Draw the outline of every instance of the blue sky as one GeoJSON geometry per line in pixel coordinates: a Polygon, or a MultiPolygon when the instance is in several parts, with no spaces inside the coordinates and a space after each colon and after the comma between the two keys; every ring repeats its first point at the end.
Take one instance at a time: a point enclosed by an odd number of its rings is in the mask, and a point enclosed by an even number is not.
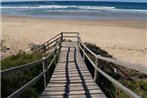
{"type": "MultiPolygon", "coordinates": [[[[118,1],[125,2],[146,2],[147,4],[147,0],[63,0],[66,1],[115,1],[120,2],[118,1]]],[[[3,2],[6,1],[34,1],[32,0],[2,0],[3,2]]],[[[62,0],[43,0],[46,1],[64,1],[62,0]]],[[[33,0],[36,1],[44,1],[42,0],[33,0]]]]}

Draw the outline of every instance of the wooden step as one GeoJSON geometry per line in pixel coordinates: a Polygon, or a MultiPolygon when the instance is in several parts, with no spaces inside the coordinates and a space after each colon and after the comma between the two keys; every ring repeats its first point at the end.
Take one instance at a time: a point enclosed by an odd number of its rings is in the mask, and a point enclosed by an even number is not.
{"type": "MultiPolygon", "coordinates": [[[[88,90],[93,89],[98,89],[96,90],[101,89],[99,87],[95,86],[85,86],[87,87],[79,86],[75,86],[73,87],[69,87],[69,90],[83,90],[90,89],[88,90]]],[[[61,91],[65,90],[65,87],[46,87],[45,90],[51,90],[56,91],[56,90],[60,91],[61,89],[61,91]]]]}
{"type": "MultiPolygon", "coordinates": [[[[66,74],[66,72],[64,71],[57,71],[53,73],[53,75],[56,74],[54,75],[59,74],[66,74]]],[[[68,74],[74,74],[78,73],[78,71],[69,71],[68,74]]],[[[89,71],[81,71],[82,74],[86,73],[87,75],[89,73],[90,75],[89,71]]]]}
{"type": "Polygon", "coordinates": [[[46,90],[41,94],[44,95],[64,95],[62,94],[67,95],[76,95],[85,94],[83,95],[88,94],[98,94],[103,92],[99,89],[100,90],[89,90],[85,91],[81,90],[77,91],[79,90],[75,91],[55,91],[57,92],[52,91],[52,93],[50,90],[50,92],[47,90],[46,90]]]}
{"type": "MultiPolygon", "coordinates": [[[[53,87],[63,87],[67,86],[64,82],[64,84],[62,83],[54,83],[50,82],[47,86],[48,87],[52,86],[53,87]]],[[[76,86],[82,86],[83,84],[84,83],[69,83],[71,84],[67,85],[71,87],[76,86]]],[[[85,82],[84,84],[86,85],[86,86],[90,85],[88,86],[97,86],[94,82],[90,82],[90,83],[85,82]]]]}
{"type": "MultiPolygon", "coordinates": [[[[66,77],[66,75],[64,74],[60,75],[62,74],[54,74],[53,73],[52,78],[61,77],[66,77]]],[[[81,76],[77,73],[73,74],[68,74],[69,77],[77,77],[81,76]]],[[[82,74],[82,76],[87,77],[91,77],[91,75],[87,73],[88,74],[82,74]]]]}
{"type": "MultiPolygon", "coordinates": [[[[92,78],[91,74],[90,74],[88,69],[84,62],[82,57],[77,48],[76,54],[75,53],[75,48],[71,48],[73,43],[66,42],[66,43],[61,44],[65,46],[64,49],[62,46],[61,51],[59,56],[59,60],[57,64],[53,74],[50,80],[50,81],[45,89],[40,96],[40,98],[106,98],[104,94],[98,86],[94,81],[92,78]],[[68,53],[68,47],[70,47],[70,51],[68,53]],[[76,60],[75,57],[75,55],[76,56],[76,60]]],[[[75,46],[78,44],[74,44],[75,46]]]]}
{"type": "Polygon", "coordinates": [[[66,83],[64,84],[69,83],[83,83],[88,82],[86,83],[90,82],[88,83],[92,82],[91,83],[95,81],[91,80],[86,80],[88,79],[82,80],[78,80],[80,79],[74,80],[70,79],[68,80],[50,80],[50,83],[66,83]]]}
{"type": "Polygon", "coordinates": [[[40,96],[40,98],[106,98],[104,94],[88,94],[90,95],[86,94],[88,95],[84,95],[80,94],[82,95],[67,95],[69,96],[61,95],[56,95],[52,96],[54,95],[50,96],[45,95],[47,96],[40,96]]]}

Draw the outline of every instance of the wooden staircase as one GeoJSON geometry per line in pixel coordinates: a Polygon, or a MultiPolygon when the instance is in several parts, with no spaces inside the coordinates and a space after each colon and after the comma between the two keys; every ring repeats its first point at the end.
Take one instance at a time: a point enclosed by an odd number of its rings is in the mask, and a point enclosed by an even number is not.
{"type": "Polygon", "coordinates": [[[59,56],[59,60],[57,64],[53,74],[51,78],[50,82],[47,86],[43,92],[40,96],[40,98],[106,98],[104,94],[98,86],[94,81],[85,64],[77,47],[76,42],[63,42],[62,45],[61,51],[59,56]]]}

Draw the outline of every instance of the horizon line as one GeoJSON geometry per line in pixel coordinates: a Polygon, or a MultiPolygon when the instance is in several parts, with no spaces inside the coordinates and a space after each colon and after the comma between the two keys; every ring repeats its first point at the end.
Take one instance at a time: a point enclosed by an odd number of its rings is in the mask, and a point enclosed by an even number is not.
{"type": "Polygon", "coordinates": [[[43,1],[52,2],[58,2],[58,1],[62,2],[66,1],[67,2],[77,1],[88,2],[86,1],[91,2],[114,2],[127,3],[147,3],[147,2],[131,1],[113,1],[107,0],[109,1],[105,1],[99,0],[101,1],[94,0],[88,1],[90,0],[70,0],[72,1],[66,0],[25,0],[19,1],[21,0],[17,0],[11,1],[13,0],[8,1],[10,0],[7,1],[1,0],[1,2],[33,2],[31,1],[36,2],[45,2],[43,1]]]}

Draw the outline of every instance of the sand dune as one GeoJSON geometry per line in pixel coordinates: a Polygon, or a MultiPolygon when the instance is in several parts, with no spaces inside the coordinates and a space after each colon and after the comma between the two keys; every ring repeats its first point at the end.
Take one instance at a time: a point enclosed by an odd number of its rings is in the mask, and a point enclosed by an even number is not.
{"type": "Polygon", "coordinates": [[[40,44],[46,41],[50,38],[61,32],[68,31],[72,32],[77,31],[75,32],[80,32],[81,39],[84,41],[88,42],[93,43],[108,51],[110,53],[116,58],[125,61],[133,63],[143,64],[146,65],[147,61],[145,58],[147,51],[147,44],[146,40],[147,34],[146,23],[145,21],[137,20],[113,20],[115,21],[109,20],[102,20],[92,21],[86,20],[88,21],[80,20],[53,20],[30,18],[22,17],[2,16],[2,40],[4,40],[4,44],[11,49],[4,54],[8,55],[17,53],[20,49],[24,50],[28,49],[28,45],[31,43],[40,44]]]}

